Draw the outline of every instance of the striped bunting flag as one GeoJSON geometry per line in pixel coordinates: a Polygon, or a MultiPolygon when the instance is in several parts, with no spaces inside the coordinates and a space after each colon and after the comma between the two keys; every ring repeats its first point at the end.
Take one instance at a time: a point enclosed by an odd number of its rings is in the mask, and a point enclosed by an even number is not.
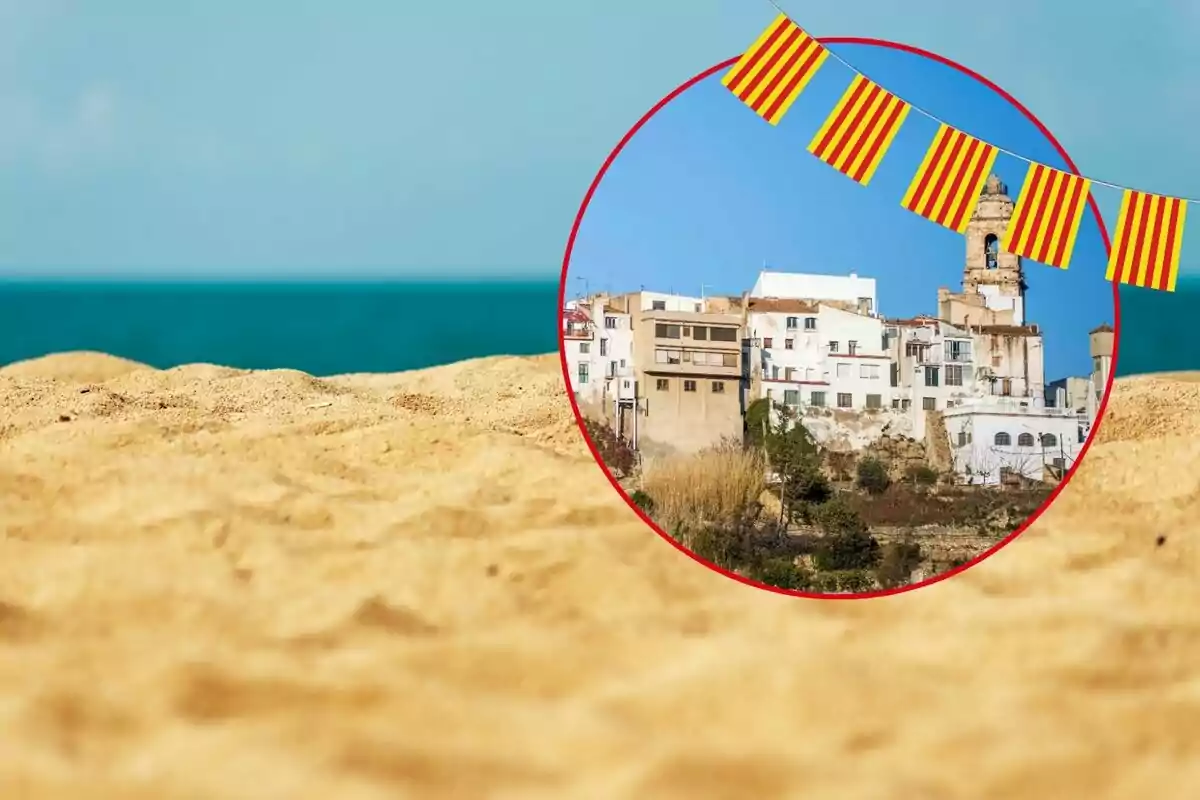
{"type": "Polygon", "coordinates": [[[1068,267],[1089,194],[1090,181],[1082,177],[1050,168],[1040,164],[1031,163],[1001,246],[1006,251],[1043,264],[1063,269],[1068,267]]]}
{"type": "Polygon", "coordinates": [[[942,123],[902,201],[903,207],[930,220],[960,233],[964,233],[979,200],[982,187],[994,163],[998,152],[995,147],[942,123]]]}
{"type": "Polygon", "coordinates": [[[1187,209],[1187,200],[1143,193],[1135,190],[1125,190],[1117,222],[1106,275],[1108,279],[1127,284],[1171,292],[1175,291],[1187,209]]]}
{"type": "Polygon", "coordinates": [[[861,75],[857,75],[809,145],[809,152],[862,185],[867,185],[886,153],[910,109],[906,103],[861,75]]]}
{"type": "Polygon", "coordinates": [[[722,83],[749,107],[773,125],[778,123],[827,58],[829,51],[781,13],[722,79],[722,83]]]}

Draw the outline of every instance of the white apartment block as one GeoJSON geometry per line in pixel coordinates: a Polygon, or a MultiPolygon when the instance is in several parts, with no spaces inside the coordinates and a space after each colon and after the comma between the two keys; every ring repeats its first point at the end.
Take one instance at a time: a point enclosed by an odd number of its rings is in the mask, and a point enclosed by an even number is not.
{"type": "Polygon", "coordinates": [[[859,277],[855,272],[848,275],[836,275],[780,272],[764,270],[760,272],[756,281],[749,294],[750,298],[771,298],[816,301],[831,301],[850,305],[867,314],[878,314],[875,278],[859,277]]]}
{"type": "Polygon", "coordinates": [[[596,296],[588,299],[570,303],[563,313],[563,334],[571,388],[579,403],[600,406],[607,413],[609,405],[619,399],[632,399],[636,388],[633,367],[633,329],[630,315],[619,308],[609,307],[610,299],[604,296],[596,296]]]}
{"type": "Polygon", "coordinates": [[[969,484],[992,485],[1001,483],[1006,472],[1036,480],[1045,480],[1051,473],[1060,478],[1075,462],[1086,438],[1085,424],[1072,409],[1033,407],[1027,399],[991,397],[967,400],[964,404],[946,410],[944,419],[950,442],[955,471],[969,484]]]}

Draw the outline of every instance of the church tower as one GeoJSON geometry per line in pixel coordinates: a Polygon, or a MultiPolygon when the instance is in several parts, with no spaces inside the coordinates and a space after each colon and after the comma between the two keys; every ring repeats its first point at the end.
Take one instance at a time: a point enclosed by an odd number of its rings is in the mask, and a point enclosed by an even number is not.
{"type": "Polygon", "coordinates": [[[963,276],[963,293],[983,295],[987,306],[994,309],[1013,309],[1015,324],[1024,324],[1026,284],[1024,277],[1022,260],[1019,256],[1001,251],[1000,244],[1013,213],[1014,203],[1007,193],[1007,187],[993,173],[988,178],[982,191],[979,204],[970,221],[966,233],[966,258],[963,276]]]}

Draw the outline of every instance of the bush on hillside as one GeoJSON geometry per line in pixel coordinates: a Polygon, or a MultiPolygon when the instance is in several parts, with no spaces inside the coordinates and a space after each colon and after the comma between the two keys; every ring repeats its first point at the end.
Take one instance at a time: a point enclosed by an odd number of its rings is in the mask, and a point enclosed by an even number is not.
{"type": "Polygon", "coordinates": [[[857,475],[856,482],[858,487],[871,494],[877,495],[881,494],[888,488],[890,481],[886,467],[880,459],[868,457],[861,460],[857,466],[857,475]]]}
{"type": "Polygon", "coordinates": [[[585,418],[584,423],[587,436],[596,449],[604,463],[617,479],[624,478],[632,472],[636,463],[636,455],[629,443],[606,422],[585,418]]]}
{"type": "Polygon", "coordinates": [[[919,544],[912,542],[899,542],[889,544],[883,547],[879,565],[876,571],[876,577],[880,585],[885,589],[890,589],[908,585],[911,581],[912,572],[917,569],[922,559],[922,553],[919,544]]]}

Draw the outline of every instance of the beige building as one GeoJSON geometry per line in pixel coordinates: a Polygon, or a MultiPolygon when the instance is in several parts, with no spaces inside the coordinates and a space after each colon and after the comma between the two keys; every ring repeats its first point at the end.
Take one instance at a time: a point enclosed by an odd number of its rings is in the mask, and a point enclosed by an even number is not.
{"type": "Polygon", "coordinates": [[[740,439],[743,432],[742,362],[742,319],[735,315],[655,310],[634,312],[634,368],[637,384],[637,437],[639,450],[647,456],[697,452],[728,437],[740,439]]]}

